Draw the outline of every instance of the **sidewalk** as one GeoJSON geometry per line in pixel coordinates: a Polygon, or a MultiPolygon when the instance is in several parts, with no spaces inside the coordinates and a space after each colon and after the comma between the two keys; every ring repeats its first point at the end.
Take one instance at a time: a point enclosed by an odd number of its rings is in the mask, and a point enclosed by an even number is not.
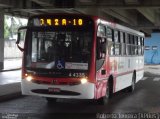
{"type": "Polygon", "coordinates": [[[20,69],[22,64],[22,59],[20,58],[16,58],[18,59],[5,59],[4,62],[4,69],[1,71],[7,71],[20,69]]]}
{"type": "Polygon", "coordinates": [[[21,70],[20,70],[22,62],[21,64],[21,61],[23,60],[19,59],[5,59],[4,62],[4,68],[0,74],[0,102],[15,98],[21,96],[21,89],[20,85],[21,77],[21,70]]]}

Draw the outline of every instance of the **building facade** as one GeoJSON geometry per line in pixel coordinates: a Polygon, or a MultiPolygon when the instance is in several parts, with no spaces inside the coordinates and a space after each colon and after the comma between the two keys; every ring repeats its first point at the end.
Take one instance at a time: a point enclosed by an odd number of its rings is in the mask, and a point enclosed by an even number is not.
{"type": "Polygon", "coordinates": [[[144,56],[145,64],[160,64],[160,33],[152,33],[152,37],[148,38],[145,39],[144,56]]]}

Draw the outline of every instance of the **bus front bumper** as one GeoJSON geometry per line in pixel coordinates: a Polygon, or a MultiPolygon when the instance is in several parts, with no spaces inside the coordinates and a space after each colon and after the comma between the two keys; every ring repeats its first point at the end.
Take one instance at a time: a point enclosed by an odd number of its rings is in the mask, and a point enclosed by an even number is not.
{"type": "Polygon", "coordinates": [[[94,99],[94,93],[95,87],[94,83],[92,83],[88,82],[84,84],[74,85],[53,85],[43,84],[39,84],[27,81],[28,80],[22,79],[21,86],[22,94],[25,95],[32,95],[44,97],[62,98],[75,99],[94,99]]]}

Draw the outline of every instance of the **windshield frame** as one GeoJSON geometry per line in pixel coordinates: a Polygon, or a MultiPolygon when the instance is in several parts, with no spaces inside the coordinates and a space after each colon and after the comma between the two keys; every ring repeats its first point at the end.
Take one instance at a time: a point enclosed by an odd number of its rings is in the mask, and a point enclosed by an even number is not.
{"type": "MultiPolygon", "coordinates": [[[[94,24],[91,25],[93,26],[86,28],[88,27],[77,27],[79,28],[75,27],[74,28],[72,27],[67,27],[67,28],[62,27],[54,28],[50,26],[44,27],[40,26],[42,27],[37,26],[39,27],[28,27],[26,35],[26,39],[27,39],[25,43],[25,56],[27,57],[24,57],[24,67],[29,70],[44,70],[41,68],[34,68],[28,67],[26,66],[27,62],[27,58],[28,52],[30,52],[31,49],[28,48],[30,48],[29,43],[30,45],[32,40],[29,39],[32,39],[32,32],[42,32],[47,30],[47,32],[51,32],[59,30],[62,31],[61,29],[63,28],[64,30],[65,31],[70,30],[72,28],[73,32],[74,30],[81,31],[90,30],[91,34],[91,41],[90,54],[90,58],[88,60],[88,68],[87,70],[73,69],[58,70],[58,72],[67,70],[71,72],[79,71],[81,72],[85,72],[83,71],[87,72],[87,74],[89,73],[90,69],[91,62],[92,60],[91,58],[93,54],[92,51],[93,44],[94,32],[94,24]]],[[[46,70],[49,71],[57,71],[57,69],[49,69],[51,70],[46,70]]]]}

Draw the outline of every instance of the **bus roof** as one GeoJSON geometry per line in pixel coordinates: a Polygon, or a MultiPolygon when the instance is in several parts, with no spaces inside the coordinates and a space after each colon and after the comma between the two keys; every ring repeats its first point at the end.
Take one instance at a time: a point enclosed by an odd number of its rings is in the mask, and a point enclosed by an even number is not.
{"type": "Polygon", "coordinates": [[[101,23],[110,27],[111,28],[115,29],[129,33],[137,35],[143,37],[145,36],[144,33],[140,32],[141,31],[135,30],[133,29],[119,24],[109,21],[106,20],[97,16],[92,16],[94,19],[95,21],[96,19],[97,23],[101,23]]]}

